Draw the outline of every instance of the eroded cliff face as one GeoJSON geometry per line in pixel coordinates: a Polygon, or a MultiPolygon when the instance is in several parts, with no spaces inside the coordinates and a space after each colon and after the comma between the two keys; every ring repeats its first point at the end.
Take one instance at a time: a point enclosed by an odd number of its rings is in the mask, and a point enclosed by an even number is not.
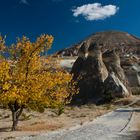
{"type": "Polygon", "coordinates": [[[77,59],[74,64],[71,72],[74,76],[74,80],[78,81],[78,86],[80,90],[80,94],[75,97],[74,96],[74,100],[81,100],[82,104],[92,100],[93,102],[97,103],[104,99],[110,94],[111,97],[123,97],[131,95],[131,92],[129,88],[128,81],[122,68],[120,63],[120,59],[119,54],[115,52],[115,50],[110,51],[106,51],[103,55],[101,50],[103,46],[100,44],[93,43],[89,44],[88,50],[86,50],[88,44],[84,43],[79,50],[79,56],[77,59]]]}

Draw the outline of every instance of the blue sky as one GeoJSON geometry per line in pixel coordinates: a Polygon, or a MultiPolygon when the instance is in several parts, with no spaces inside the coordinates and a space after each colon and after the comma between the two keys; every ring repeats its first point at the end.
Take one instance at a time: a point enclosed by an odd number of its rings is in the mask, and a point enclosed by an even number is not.
{"type": "Polygon", "coordinates": [[[0,0],[0,31],[2,35],[7,35],[7,40],[8,44],[14,42],[17,36],[22,37],[20,36],[25,35],[33,40],[38,36],[43,33],[52,34],[55,38],[51,53],[61,49],[69,46],[83,39],[93,33],[101,31],[112,30],[116,30],[125,31],[140,37],[140,0],[0,0]]]}

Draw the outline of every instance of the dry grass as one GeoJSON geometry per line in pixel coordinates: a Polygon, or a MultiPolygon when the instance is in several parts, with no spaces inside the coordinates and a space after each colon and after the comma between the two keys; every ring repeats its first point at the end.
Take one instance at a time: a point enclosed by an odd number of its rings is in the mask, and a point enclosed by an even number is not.
{"type": "MultiPolygon", "coordinates": [[[[35,134],[39,132],[45,131],[52,131],[60,129],[68,129],[71,127],[73,127],[79,125],[79,124],[82,125],[87,122],[93,121],[96,117],[100,116],[114,109],[115,108],[110,105],[96,106],[92,104],[88,104],[90,105],[76,106],[67,106],[63,114],[59,116],[55,113],[57,111],[55,110],[46,109],[44,113],[30,112],[29,113],[26,109],[21,117],[19,122],[17,131],[15,133],[14,132],[15,136],[22,135],[20,134],[24,135],[31,134],[29,135],[35,134]]],[[[13,134],[10,132],[10,128],[12,123],[11,118],[11,112],[8,112],[10,111],[0,109],[0,114],[2,114],[0,117],[0,127],[1,133],[0,138],[2,137],[6,137],[13,134]],[[4,117],[6,116],[10,116],[10,117],[4,117]]]]}
{"type": "MultiPolygon", "coordinates": [[[[68,129],[71,127],[77,126],[78,125],[82,125],[87,122],[93,121],[95,118],[111,111],[122,106],[128,105],[129,104],[134,100],[138,97],[131,97],[114,101],[112,103],[99,106],[93,105],[95,104],[90,104],[79,106],[67,106],[65,109],[64,113],[57,117],[56,110],[46,109],[44,113],[30,112],[26,110],[23,115],[22,115],[18,125],[18,131],[14,132],[14,136],[27,135],[34,135],[39,133],[42,132],[52,131],[60,129],[68,129]]],[[[0,115],[1,113],[0,120],[0,131],[1,129],[0,139],[2,138],[6,138],[9,136],[13,136],[13,133],[9,132],[12,122],[11,121],[11,112],[8,112],[10,111],[0,109],[0,115]],[[7,116],[9,117],[4,117],[7,116]]],[[[136,106],[140,106],[140,102],[137,102],[136,106]]],[[[140,123],[138,127],[140,128],[140,123]]]]}
{"type": "Polygon", "coordinates": [[[63,126],[64,125],[55,123],[53,124],[46,124],[48,123],[41,121],[43,122],[36,122],[32,124],[29,126],[25,126],[25,125],[18,127],[18,131],[49,131],[47,130],[51,131],[56,130],[63,127],[63,126]]]}
{"type": "Polygon", "coordinates": [[[140,96],[130,96],[130,97],[119,99],[114,101],[112,104],[119,107],[126,107],[124,106],[128,107],[126,106],[135,107],[140,107],[140,96]]]}

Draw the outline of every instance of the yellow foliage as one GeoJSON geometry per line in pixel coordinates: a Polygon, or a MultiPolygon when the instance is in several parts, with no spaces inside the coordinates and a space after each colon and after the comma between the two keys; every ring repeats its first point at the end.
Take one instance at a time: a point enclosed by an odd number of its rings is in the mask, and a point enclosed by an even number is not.
{"type": "MultiPolygon", "coordinates": [[[[79,93],[75,89],[76,83],[72,82],[72,75],[71,75],[62,69],[58,67],[54,61],[51,61],[51,57],[43,58],[40,53],[48,50],[51,46],[53,41],[53,37],[48,35],[41,35],[36,41],[32,43],[29,39],[24,36],[20,39],[18,39],[16,44],[12,44],[9,48],[8,51],[12,58],[1,58],[0,63],[0,101],[4,106],[8,106],[10,102],[10,104],[18,103],[19,106],[23,106],[27,108],[30,108],[34,110],[41,111],[45,107],[58,107],[66,104],[70,102],[71,98],[74,94],[79,93]]],[[[0,37],[0,40],[2,40],[2,37],[0,37]]],[[[3,43],[1,46],[5,46],[3,43]]]]}

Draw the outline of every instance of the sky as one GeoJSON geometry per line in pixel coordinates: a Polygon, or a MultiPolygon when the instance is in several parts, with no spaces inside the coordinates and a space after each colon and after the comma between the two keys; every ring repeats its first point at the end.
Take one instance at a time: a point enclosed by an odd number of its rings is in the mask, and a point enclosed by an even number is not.
{"type": "Polygon", "coordinates": [[[0,0],[0,33],[7,36],[6,40],[8,45],[16,41],[16,37],[22,37],[22,35],[25,35],[33,41],[39,36],[42,34],[49,34],[54,36],[54,41],[51,52],[52,53],[56,51],[70,46],[82,40],[88,36],[92,34],[97,32],[111,30],[115,30],[124,31],[137,36],[140,37],[140,0],[0,0]]]}

